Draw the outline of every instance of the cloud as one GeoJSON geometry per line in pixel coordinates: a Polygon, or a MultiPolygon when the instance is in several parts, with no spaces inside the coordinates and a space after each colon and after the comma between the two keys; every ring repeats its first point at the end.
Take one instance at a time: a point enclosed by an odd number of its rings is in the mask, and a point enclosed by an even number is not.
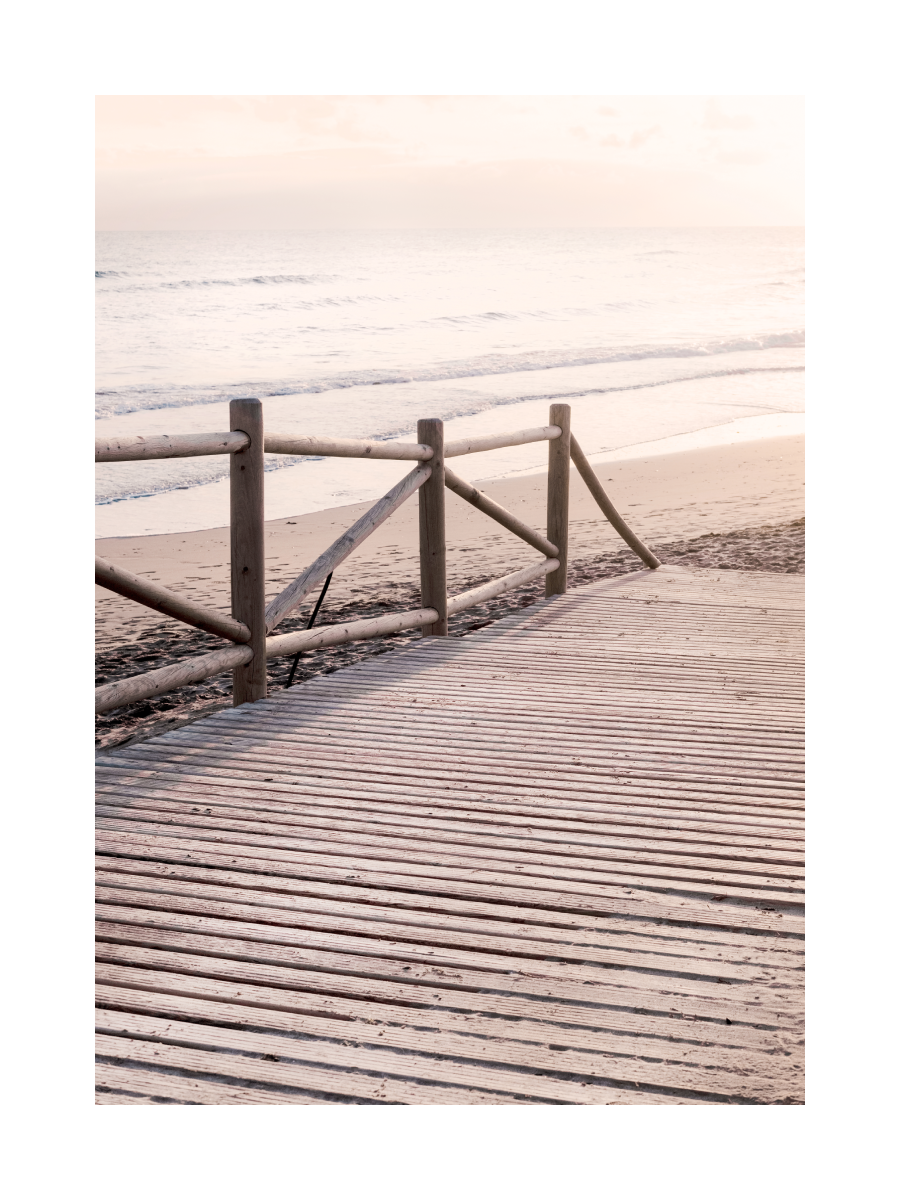
{"type": "Polygon", "coordinates": [[[756,151],[736,152],[723,152],[716,154],[716,161],[725,165],[739,165],[754,166],[759,165],[765,162],[767,156],[761,152],[756,151]]]}
{"type": "Polygon", "coordinates": [[[728,115],[722,112],[718,101],[712,98],[707,102],[704,123],[704,127],[710,129],[720,129],[743,130],[752,129],[755,125],[754,118],[748,115],[728,115]]]}
{"type": "Polygon", "coordinates": [[[655,126],[649,129],[633,132],[628,142],[629,148],[634,149],[642,146],[653,136],[662,132],[660,126],[655,126]]]}
{"type": "Polygon", "coordinates": [[[371,228],[631,224],[794,224],[802,222],[803,113],[799,97],[726,97],[724,101],[752,116],[728,115],[716,97],[476,96],[136,96],[98,98],[98,215],[103,229],[240,228],[371,228]],[[529,199],[516,193],[523,186],[534,193],[529,199]],[[752,138],[738,131],[754,126],[752,138]]]}

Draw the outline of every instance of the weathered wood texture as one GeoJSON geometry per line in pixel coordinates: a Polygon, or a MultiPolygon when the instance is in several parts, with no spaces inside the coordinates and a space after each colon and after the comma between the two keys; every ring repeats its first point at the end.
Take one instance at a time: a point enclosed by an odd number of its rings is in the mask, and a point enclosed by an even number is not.
{"type": "Polygon", "coordinates": [[[428,446],[406,443],[299,436],[271,433],[265,436],[265,452],[292,455],[305,455],[331,457],[364,458],[384,460],[413,461],[427,460],[431,458],[431,450],[428,446]]]}
{"type": "Polygon", "coordinates": [[[570,427],[571,407],[566,404],[552,404],[550,410],[550,421],[561,430],[559,437],[549,442],[548,480],[547,487],[547,539],[556,546],[555,556],[559,561],[558,569],[546,575],[545,594],[549,596],[566,593],[567,585],[569,505],[570,461],[570,427]]]}
{"type": "Polygon", "coordinates": [[[546,557],[556,557],[557,547],[545,537],[522,521],[478,489],[445,467],[444,474],[446,487],[530,545],[542,552],[546,557]]]}
{"type": "Polygon", "coordinates": [[[230,527],[232,616],[250,629],[249,645],[253,653],[252,657],[236,666],[233,675],[233,702],[235,706],[265,698],[267,687],[265,652],[265,568],[263,408],[259,399],[235,399],[230,402],[231,429],[243,431],[250,439],[250,445],[232,455],[230,467],[230,527]]]}
{"type": "Polygon", "coordinates": [[[452,615],[484,603],[510,590],[523,586],[542,575],[558,568],[559,564],[557,559],[548,558],[523,569],[491,581],[450,598],[448,602],[448,612],[452,615]]]}
{"type": "Polygon", "coordinates": [[[380,617],[297,631],[268,638],[266,644],[267,657],[271,658],[324,647],[333,646],[356,640],[364,640],[431,625],[440,615],[433,608],[422,608],[417,610],[393,613],[380,617]]]}
{"type": "Polygon", "coordinates": [[[100,439],[95,440],[95,462],[115,462],[201,456],[233,453],[249,445],[248,435],[233,431],[229,432],[174,435],[136,436],[130,438],[100,439]]]}
{"type": "MultiPolygon", "coordinates": [[[[177,664],[99,687],[96,691],[97,712],[101,712],[152,697],[207,678],[249,660],[251,654],[237,655],[223,650],[183,660],[177,664]]],[[[439,613],[430,607],[389,614],[381,617],[303,630],[267,638],[264,647],[266,657],[271,658],[387,635],[415,628],[430,628],[438,619],[439,613]]],[[[548,559],[448,599],[447,612],[452,615],[490,600],[509,590],[522,586],[557,567],[558,560],[548,559]]]]}
{"type": "Polygon", "coordinates": [[[226,670],[233,670],[251,661],[253,654],[251,647],[246,645],[227,646],[209,653],[184,659],[174,664],[135,676],[102,685],[95,689],[95,711],[101,713],[175,690],[186,685],[202,681],[226,670]]]}
{"type": "Polygon", "coordinates": [[[555,595],[465,638],[433,638],[101,757],[98,769],[98,1102],[105,1104],[802,1104],[802,578],[662,567],[555,595]]]}
{"type": "Polygon", "coordinates": [[[272,632],[283,618],[299,606],[308,594],[323,583],[326,578],[401,505],[430,478],[432,465],[417,466],[380,499],[289,585],[270,602],[265,615],[267,631],[272,632]]]}
{"type": "Polygon", "coordinates": [[[178,594],[149,579],[134,574],[95,555],[95,580],[96,584],[142,604],[154,610],[206,631],[239,643],[250,642],[250,630],[246,625],[178,594]]]}
{"type": "Polygon", "coordinates": [[[448,631],[447,594],[447,565],[443,421],[436,419],[423,419],[418,421],[417,434],[420,442],[432,447],[433,455],[429,462],[431,474],[419,491],[419,533],[420,585],[422,606],[437,611],[437,621],[423,627],[423,635],[447,637],[448,631]]]}
{"type": "Polygon", "coordinates": [[[561,428],[553,424],[545,427],[538,427],[504,434],[486,435],[478,437],[459,439],[446,443],[444,449],[444,458],[454,457],[561,437],[561,428]]]}
{"type": "Polygon", "coordinates": [[[652,569],[659,567],[661,562],[653,553],[633,532],[615,508],[576,439],[571,435],[570,440],[571,459],[604,515],[616,531],[645,564],[652,569]]]}

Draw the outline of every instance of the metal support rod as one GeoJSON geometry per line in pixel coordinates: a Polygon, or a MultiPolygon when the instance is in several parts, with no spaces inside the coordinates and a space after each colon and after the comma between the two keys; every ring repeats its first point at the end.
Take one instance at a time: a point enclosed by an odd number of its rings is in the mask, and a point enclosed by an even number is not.
{"type": "Polygon", "coordinates": [[[235,706],[265,698],[267,689],[265,636],[264,549],[264,441],[262,404],[256,398],[243,398],[230,401],[230,429],[245,433],[250,439],[249,446],[231,454],[230,483],[231,530],[231,581],[232,615],[250,629],[253,659],[235,668],[233,674],[233,702],[235,706]]]}
{"type": "Polygon", "coordinates": [[[558,549],[555,556],[559,561],[559,568],[547,574],[545,582],[545,596],[551,596],[565,593],[567,588],[569,493],[570,469],[570,428],[571,410],[568,404],[557,403],[550,406],[550,424],[558,426],[562,431],[559,437],[548,442],[549,452],[547,494],[547,538],[558,549]]]}
{"type": "Polygon", "coordinates": [[[432,625],[423,627],[423,636],[448,636],[446,568],[445,495],[443,422],[438,419],[422,419],[417,423],[417,441],[432,448],[434,456],[427,462],[431,469],[430,477],[419,488],[420,576],[422,607],[437,610],[440,619],[432,625]]]}
{"type": "MultiPolygon", "coordinates": [[[[316,619],[332,578],[333,571],[327,577],[306,627],[307,631],[312,628],[316,619]]],[[[294,677],[301,655],[302,651],[298,651],[294,658],[285,688],[292,686],[294,677]]]]}

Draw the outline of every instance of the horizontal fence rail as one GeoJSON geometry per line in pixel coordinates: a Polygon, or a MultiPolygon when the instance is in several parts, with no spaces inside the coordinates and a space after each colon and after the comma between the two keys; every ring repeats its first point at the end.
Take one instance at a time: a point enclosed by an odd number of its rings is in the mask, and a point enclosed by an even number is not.
{"type": "Polygon", "coordinates": [[[431,446],[383,441],[370,441],[346,439],[331,439],[275,434],[266,434],[265,439],[265,452],[292,455],[310,455],[330,457],[365,458],[383,460],[412,461],[425,461],[432,458],[431,446]]]}
{"type": "Polygon", "coordinates": [[[447,442],[444,448],[444,458],[453,457],[547,440],[552,440],[560,437],[562,431],[556,424],[543,427],[524,430],[507,434],[490,435],[447,442]]]}
{"type": "MultiPolygon", "coordinates": [[[[231,432],[218,434],[161,435],[144,438],[96,440],[95,445],[95,462],[113,462],[229,454],[247,448],[251,439],[243,432],[231,432]]],[[[347,439],[334,439],[269,433],[264,436],[264,452],[296,456],[316,456],[408,461],[425,461],[433,455],[429,446],[415,444],[347,439]]]]}
{"type": "Polygon", "coordinates": [[[116,462],[223,454],[231,455],[232,616],[223,614],[97,557],[96,583],[168,616],[236,643],[138,676],[97,687],[96,712],[105,712],[202,681],[229,669],[235,673],[234,704],[265,696],[265,663],[268,659],[421,628],[425,636],[447,636],[446,619],[544,576],[548,596],[566,591],[570,462],[574,464],[608,522],[649,568],[661,563],[620,517],[569,429],[570,406],[553,404],[548,426],[443,443],[442,421],[419,421],[417,444],[263,433],[262,407],[257,400],[234,400],[230,404],[233,431],[216,433],[110,439],[96,442],[97,462],[116,462]],[[418,464],[265,607],[263,599],[262,560],[264,533],[262,490],[263,453],[411,461],[418,464]],[[272,631],[409,498],[425,486],[420,504],[420,552],[424,606],[419,609],[277,635],[272,631]],[[446,559],[443,502],[446,487],[545,556],[538,562],[452,597],[446,595],[446,559]],[[444,459],[541,441],[550,443],[548,483],[548,535],[541,534],[445,466],[444,459]]]}
{"type": "Polygon", "coordinates": [[[250,438],[243,432],[167,435],[99,440],[95,441],[95,462],[117,462],[203,456],[235,453],[249,446],[250,438]]]}
{"type": "MultiPolygon", "coordinates": [[[[233,453],[249,446],[248,435],[238,432],[224,433],[171,435],[96,440],[95,445],[95,462],[114,462],[200,456],[233,453]]],[[[269,433],[264,436],[265,453],[407,461],[426,461],[432,457],[432,448],[426,445],[367,440],[318,438],[309,436],[269,433]]],[[[562,431],[555,425],[506,434],[489,435],[446,443],[444,457],[451,457],[557,438],[562,431]]]]}

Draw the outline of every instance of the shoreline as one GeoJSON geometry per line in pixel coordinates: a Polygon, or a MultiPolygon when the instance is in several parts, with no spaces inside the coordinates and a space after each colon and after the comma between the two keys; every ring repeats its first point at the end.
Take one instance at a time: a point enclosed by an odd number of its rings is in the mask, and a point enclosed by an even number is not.
{"type": "MultiPolygon", "coordinates": [[[[604,463],[599,474],[614,503],[636,533],[665,560],[730,569],[802,572],[803,437],[791,436],[604,463]]],[[[418,515],[415,497],[372,535],[336,573],[317,624],[329,624],[418,606],[418,515]]],[[[97,540],[97,553],[220,611],[229,611],[228,528],[183,533],[97,540]]],[[[134,675],[220,646],[220,640],[98,588],[97,619],[98,683],[134,675]]],[[[450,492],[447,496],[448,587],[452,595],[529,564],[537,553],[450,492]]],[[[151,736],[230,704],[230,673],[97,718],[98,744],[104,748],[151,736]]],[[[371,506],[368,502],[266,522],[268,600],[371,506]]],[[[570,587],[643,567],[608,525],[577,473],[573,471],[570,504],[570,587]]],[[[540,530],[545,526],[546,472],[478,484],[494,499],[540,530]]],[[[414,631],[371,642],[352,643],[303,656],[296,682],[404,644],[421,634],[414,631]]],[[[450,635],[461,636],[543,596],[543,580],[454,617],[450,635]]],[[[304,627],[314,596],[278,627],[281,633],[304,627]]],[[[274,659],[269,672],[273,692],[284,686],[291,660],[274,659]]]]}

